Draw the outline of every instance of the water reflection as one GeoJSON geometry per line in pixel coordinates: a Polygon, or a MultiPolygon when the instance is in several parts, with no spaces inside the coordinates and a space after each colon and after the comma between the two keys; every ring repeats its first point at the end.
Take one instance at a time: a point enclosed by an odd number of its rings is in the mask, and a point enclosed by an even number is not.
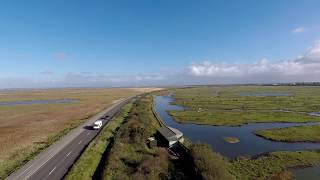
{"type": "Polygon", "coordinates": [[[320,118],[320,112],[312,112],[307,114],[310,114],[308,115],[315,116],[319,116],[320,118]]]}

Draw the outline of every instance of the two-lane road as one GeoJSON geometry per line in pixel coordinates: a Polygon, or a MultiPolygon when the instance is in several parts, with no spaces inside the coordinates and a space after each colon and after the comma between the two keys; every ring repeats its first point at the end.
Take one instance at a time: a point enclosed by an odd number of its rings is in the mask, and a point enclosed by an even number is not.
{"type": "Polygon", "coordinates": [[[106,117],[105,119],[101,119],[104,125],[110,121],[115,114],[126,104],[133,98],[128,98],[117,103],[102,112],[91,118],[84,124],[73,130],[67,135],[57,142],[52,145],[48,148],[42,152],[31,161],[12,174],[7,178],[10,180],[42,180],[47,179],[51,180],[56,180],[60,179],[64,177],[68,170],[77,159],[87,145],[91,142],[94,137],[98,134],[99,130],[91,130],[85,127],[91,126],[94,122],[102,117],[106,117]]]}

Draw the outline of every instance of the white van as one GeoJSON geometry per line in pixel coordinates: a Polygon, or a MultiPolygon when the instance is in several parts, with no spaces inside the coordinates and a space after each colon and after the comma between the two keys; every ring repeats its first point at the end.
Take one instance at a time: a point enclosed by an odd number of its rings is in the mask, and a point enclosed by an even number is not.
{"type": "Polygon", "coordinates": [[[103,121],[99,120],[94,122],[93,129],[100,129],[102,126],[102,122],[103,121]]]}

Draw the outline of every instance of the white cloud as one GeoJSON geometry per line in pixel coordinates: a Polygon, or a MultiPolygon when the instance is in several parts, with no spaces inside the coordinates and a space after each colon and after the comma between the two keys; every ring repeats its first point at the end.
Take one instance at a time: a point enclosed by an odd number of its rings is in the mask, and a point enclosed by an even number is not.
{"type": "Polygon", "coordinates": [[[51,87],[85,87],[120,86],[145,86],[168,85],[185,85],[208,84],[248,83],[267,83],[288,82],[311,81],[320,81],[320,41],[309,48],[301,55],[292,59],[278,61],[274,62],[264,58],[259,61],[251,63],[212,63],[208,61],[198,64],[192,64],[186,67],[184,70],[160,72],[140,74],[119,75],[90,72],[77,72],[64,74],[48,71],[39,72],[43,75],[36,78],[31,76],[27,77],[0,77],[0,88],[28,88],[51,87]]]}
{"type": "Polygon", "coordinates": [[[103,74],[88,72],[72,73],[68,73],[64,75],[59,75],[51,76],[51,72],[44,71],[40,74],[49,74],[50,76],[42,76],[36,79],[31,77],[19,78],[20,77],[12,78],[0,78],[0,88],[28,88],[51,87],[93,87],[128,86],[145,86],[150,85],[163,84],[160,82],[165,82],[167,76],[159,74],[149,75],[144,74],[136,75],[111,75],[103,74]]]}
{"type": "Polygon", "coordinates": [[[304,64],[316,63],[316,64],[320,63],[320,41],[316,42],[314,46],[310,48],[302,55],[297,58],[296,61],[297,62],[306,63],[304,64]]]}
{"type": "Polygon", "coordinates": [[[270,62],[265,58],[259,61],[259,62],[243,64],[220,64],[207,62],[207,61],[201,64],[193,64],[188,67],[189,73],[192,76],[202,78],[200,77],[204,77],[213,79],[215,78],[219,79],[223,78],[228,79],[232,78],[236,81],[255,81],[259,82],[288,81],[320,81],[320,42],[316,42],[314,46],[309,49],[302,55],[294,59],[290,60],[286,60],[274,62],[270,62]]]}
{"type": "Polygon", "coordinates": [[[303,27],[298,27],[294,29],[293,28],[292,33],[301,33],[306,32],[307,28],[303,27]]]}
{"type": "Polygon", "coordinates": [[[135,78],[135,80],[140,81],[155,81],[164,80],[165,78],[165,76],[163,75],[136,75],[135,78]]]}

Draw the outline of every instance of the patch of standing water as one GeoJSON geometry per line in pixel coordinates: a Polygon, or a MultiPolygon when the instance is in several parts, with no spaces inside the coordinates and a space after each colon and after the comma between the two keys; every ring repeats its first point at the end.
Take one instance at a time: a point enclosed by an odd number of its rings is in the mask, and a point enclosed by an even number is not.
{"type": "Polygon", "coordinates": [[[265,92],[257,93],[247,92],[244,92],[240,93],[240,96],[245,96],[260,97],[269,97],[284,96],[290,96],[293,94],[287,93],[271,92],[265,92]]]}
{"type": "Polygon", "coordinates": [[[306,142],[292,143],[280,142],[272,141],[256,136],[253,132],[258,130],[267,129],[278,128],[302,125],[307,125],[320,124],[318,123],[254,123],[248,124],[238,127],[220,126],[202,125],[182,123],[177,123],[166,111],[173,110],[183,110],[183,107],[169,104],[175,100],[171,97],[165,96],[155,96],[155,108],[160,117],[164,120],[167,125],[178,129],[185,134],[184,136],[194,142],[201,142],[206,143],[211,145],[213,149],[221,154],[230,158],[235,158],[242,155],[247,155],[252,156],[260,154],[267,152],[285,150],[289,151],[320,149],[320,143],[310,143],[306,142]],[[224,141],[224,137],[234,137],[239,138],[240,142],[239,143],[231,144],[224,141]]]}
{"type": "Polygon", "coordinates": [[[310,112],[312,113],[308,113],[308,115],[315,116],[319,116],[320,118],[320,112],[310,112]]]}
{"type": "Polygon", "coordinates": [[[297,180],[319,180],[320,178],[320,166],[316,166],[314,167],[307,167],[309,168],[298,169],[292,170],[295,177],[294,179],[297,180]]]}
{"type": "Polygon", "coordinates": [[[62,103],[66,103],[79,102],[79,100],[77,99],[59,99],[57,100],[26,100],[20,101],[4,102],[0,102],[0,106],[8,106],[25,105],[42,104],[50,104],[59,103],[57,104],[62,103]]]}

